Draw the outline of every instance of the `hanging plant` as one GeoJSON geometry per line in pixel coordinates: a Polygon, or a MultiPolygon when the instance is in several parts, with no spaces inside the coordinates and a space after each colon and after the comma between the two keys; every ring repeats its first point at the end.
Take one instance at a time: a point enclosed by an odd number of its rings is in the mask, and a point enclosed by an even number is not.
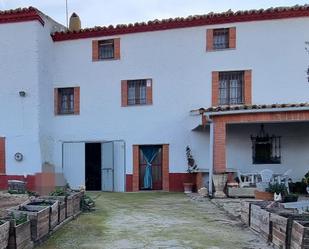
{"type": "Polygon", "coordinates": [[[191,150],[189,146],[187,146],[186,149],[187,163],[188,167],[187,172],[189,173],[193,173],[197,171],[198,169],[197,164],[195,162],[194,158],[193,158],[191,150]]]}

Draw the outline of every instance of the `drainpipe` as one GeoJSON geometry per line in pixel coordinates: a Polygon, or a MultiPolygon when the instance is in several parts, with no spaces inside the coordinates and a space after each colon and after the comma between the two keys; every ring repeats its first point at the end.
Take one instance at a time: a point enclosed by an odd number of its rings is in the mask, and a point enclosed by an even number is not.
{"type": "Polygon", "coordinates": [[[213,171],[214,164],[213,155],[214,137],[214,124],[212,119],[211,119],[209,114],[205,114],[207,119],[210,124],[210,135],[209,152],[209,184],[208,188],[209,196],[211,199],[213,196],[213,183],[212,185],[213,171]]]}

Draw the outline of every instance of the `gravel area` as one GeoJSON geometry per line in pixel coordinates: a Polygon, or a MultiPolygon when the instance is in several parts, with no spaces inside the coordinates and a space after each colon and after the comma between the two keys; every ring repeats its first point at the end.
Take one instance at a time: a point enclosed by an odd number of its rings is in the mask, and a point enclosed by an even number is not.
{"type": "Polygon", "coordinates": [[[91,193],[91,196],[95,198],[97,205],[97,209],[95,212],[83,214],[75,220],[69,223],[62,229],[55,233],[45,244],[41,245],[41,249],[104,248],[112,249],[121,248],[192,248],[215,249],[266,249],[270,248],[265,242],[247,228],[243,227],[238,219],[234,219],[207,199],[203,199],[195,201],[189,197],[179,193],[150,193],[91,193]]]}

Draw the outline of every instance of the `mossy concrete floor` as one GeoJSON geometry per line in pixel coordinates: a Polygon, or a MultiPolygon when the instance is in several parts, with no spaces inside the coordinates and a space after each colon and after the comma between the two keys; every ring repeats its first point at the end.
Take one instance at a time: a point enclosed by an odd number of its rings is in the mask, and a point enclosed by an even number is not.
{"type": "Polygon", "coordinates": [[[260,248],[265,249],[269,248],[264,242],[247,228],[242,227],[239,221],[231,219],[221,210],[217,208],[214,204],[207,200],[203,202],[195,202],[183,194],[179,193],[144,193],[89,193],[95,199],[97,210],[91,213],[85,213],[66,225],[49,238],[47,242],[39,247],[42,249],[68,249],[83,248],[87,249],[106,248],[110,249],[123,248],[205,248],[217,249],[221,248],[232,249],[255,249],[260,248]]]}

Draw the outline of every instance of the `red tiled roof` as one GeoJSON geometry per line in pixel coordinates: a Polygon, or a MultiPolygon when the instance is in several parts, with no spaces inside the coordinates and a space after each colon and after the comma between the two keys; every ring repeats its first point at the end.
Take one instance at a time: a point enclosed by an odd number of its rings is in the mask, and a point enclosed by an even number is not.
{"type": "Polygon", "coordinates": [[[241,111],[250,110],[255,111],[253,110],[270,109],[278,109],[278,108],[282,109],[287,108],[291,109],[295,108],[309,108],[309,103],[300,103],[298,104],[284,104],[256,105],[246,105],[222,106],[217,106],[206,108],[201,108],[197,110],[194,110],[194,112],[197,111],[201,114],[204,113],[216,113],[232,111],[241,111]]]}
{"type": "Polygon", "coordinates": [[[64,31],[66,32],[57,32],[52,35],[54,41],[74,40],[75,39],[88,38],[114,35],[154,31],[181,28],[228,23],[243,22],[290,18],[303,17],[309,16],[309,5],[296,5],[291,7],[281,7],[265,9],[238,11],[234,12],[230,10],[222,13],[213,13],[213,12],[203,15],[190,16],[186,18],[173,18],[161,20],[156,20],[152,21],[132,24],[122,24],[115,26],[87,28],[83,29],[78,32],[64,31]]]}
{"type": "Polygon", "coordinates": [[[40,22],[43,26],[44,24],[44,22],[40,14],[40,11],[33,7],[28,7],[30,8],[20,8],[12,10],[10,10],[0,11],[0,24],[3,23],[10,23],[19,22],[32,21],[36,20],[40,22]]]}

